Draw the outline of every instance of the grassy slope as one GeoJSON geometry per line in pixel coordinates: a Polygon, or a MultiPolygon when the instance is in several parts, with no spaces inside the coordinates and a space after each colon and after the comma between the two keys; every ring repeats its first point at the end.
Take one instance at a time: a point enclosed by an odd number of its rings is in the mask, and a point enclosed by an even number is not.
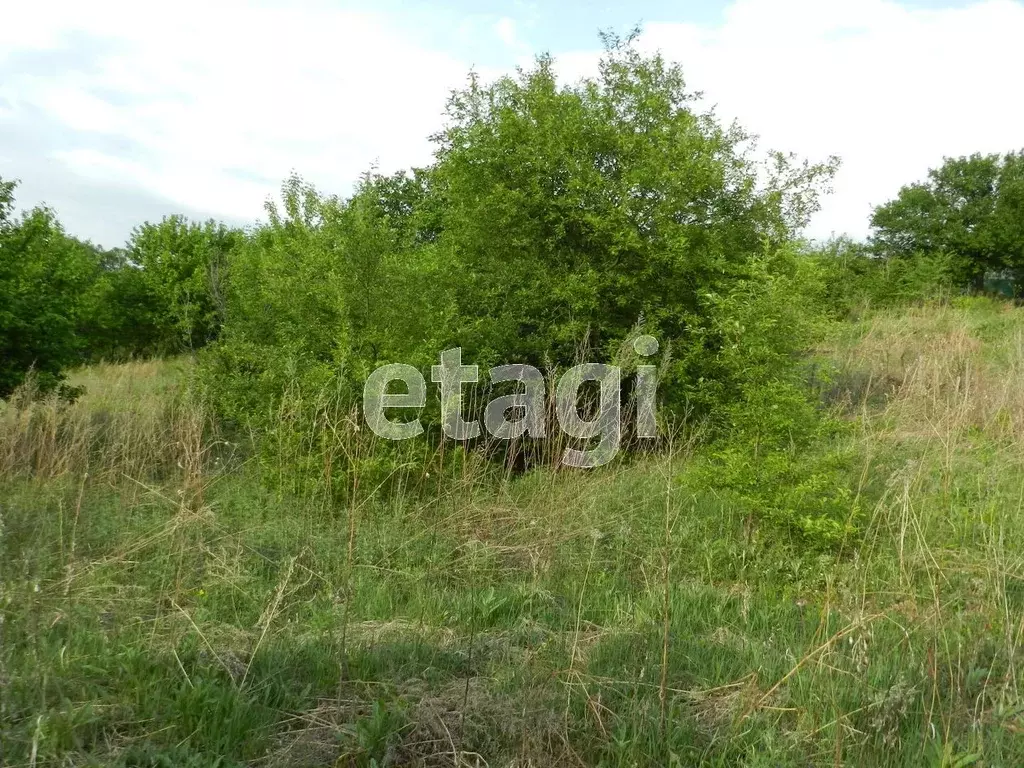
{"type": "Polygon", "coordinates": [[[1024,699],[1018,689],[1024,591],[1024,442],[1024,311],[976,302],[876,315],[838,330],[825,353],[840,370],[832,395],[857,416],[845,441],[865,512],[862,536],[842,553],[814,554],[753,523],[752,510],[689,480],[700,458],[675,457],[590,473],[538,472],[500,484],[465,467],[438,479],[435,494],[364,494],[346,506],[271,492],[231,445],[211,440],[202,412],[186,397],[184,367],[150,363],[82,371],[89,394],[62,414],[49,405],[0,411],[0,602],[2,606],[0,764],[257,765],[668,765],[1024,765],[1024,699]]]}

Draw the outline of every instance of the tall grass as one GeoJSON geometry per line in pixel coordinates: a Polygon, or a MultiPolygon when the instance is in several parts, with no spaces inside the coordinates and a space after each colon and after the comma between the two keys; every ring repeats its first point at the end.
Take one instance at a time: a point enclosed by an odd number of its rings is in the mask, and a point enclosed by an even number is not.
{"type": "Polygon", "coordinates": [[[830,401],[843,404],[857,502],[869,510],[859,536],[837,551],[809,550],[760,518],[745,503],[706,484],[708,458],[693,444],[593,471],[500,468],[450,443],[404,459],[410,468],[387,482],[373,459],[378,447],[348,414],[291,397],[281,406],[280,422],[318,412],[326,438],[292,445],[287,459],[323,469],[310,487],[278,482],[286,466],[244,451],[234,457],[188,385],[188,365],[145,363],[89,369],[76,375],[87,391],[74,405],[23,397],[0,413],[1,606],[1,760],[13,765],[749,765],[1016,765],[1024,763],[1024,703],[1019,690],[1024,601],[1023,456],[1020,446],[1024,315],[1004,305],[970,302],[872,314],[837,330],[825,352],[836,372],[830,401]]]}
{"type": "Polygon", "coordinates": [[[165,476],[178,470],[186,474],[197,471],[198,455],[217,441],[209,435],[214,426],[201,401],[191,396],[181,376],[184,362],[167,363],[154,361],[118,365],[102,364],[75,372],[69,383],[85,389],[85,395],[70,403],[56,394],[40,397],[33,376],[5,403],[0,403],[0,478],[30,477],[47,480],[88,473],[108,481],[125,477],[140,480],[165,476]]]}

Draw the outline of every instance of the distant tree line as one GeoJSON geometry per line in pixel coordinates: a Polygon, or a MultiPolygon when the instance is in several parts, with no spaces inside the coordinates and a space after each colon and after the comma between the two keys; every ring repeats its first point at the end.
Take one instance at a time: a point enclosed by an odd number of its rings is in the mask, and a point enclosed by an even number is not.
{"type": "Polygon", "coordinates": [[[939,167],[929,171],[925,180],[904,186],[893,200],[875,208],[871,217],[872,237],[861,243],[841,238],[814,249],[826,276],[828,306],[841,312],[864,303],[878,305],[958,292],[991,293],[1017,299],[1024,295],[1024,150],[1005,153],[946,158],[939,167]]]}
{"type": "Polygon", "coordinates": [[[201,224],[173,215],[156,224],[145,223],[136,229],[124,248],[106,250],[66,234],[53,210],[41,206],[15,216],[16,182],[0,180],[0,397],[6,396],[22,383],[30,370],[35,372],[37,385],[43,392],[58,386],[67,367],[101,359],[116,360],[194,350],[217,338],[223,317],[223,297],[229,253],[243,237],[242,232],[211,221],[201,224]]]}

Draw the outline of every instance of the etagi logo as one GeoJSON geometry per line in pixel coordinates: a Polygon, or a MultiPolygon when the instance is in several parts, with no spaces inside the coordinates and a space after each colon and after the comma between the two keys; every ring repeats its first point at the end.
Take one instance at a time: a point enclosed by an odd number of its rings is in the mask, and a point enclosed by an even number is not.
{"type": "MultiPolygon", "coordinates": [[[[620,368],[606,364],[584,363],[569,369],[558,379],[555,396],[556,415],[560,429],[572,438],[585,439],[600,438],[597,446],[589,450],[565,448],[561,463],[572,467],[591,468],[608,463],[617,453],[621,440],[620,368]],[[591,420],[581,417],[578,407],[579,389],[587,381],[598,382],[600,391],[597,413],[591,420]]],[[[490,368],[490,382],[519,382],[523,391],[497,397],[485,406],[484,425],[489,435],[500,440],[512,440],[527,435],[533,438],[545,438],[545,407],[547,400],[544,377],[538,369],[530,365],[512,364],[490,368]],[[512,408],[523,416],[514,420],[507,419],[506,414],[512,408]]],[[[419,420],[393,421],[384,413],[388,409],[420,409],[426,405],[426,383],[419,371],[411,365],[395,363],[382,366],[369,375],[364,387],[363,412],[368,426],[377,436],[391,440],[410,439],[423,433],[423,427],[419,420]],[[388,385],[397,380],[405,383],[406,393],[387,393],[388,385]]],[[[442,351],[439,365],[432,366],[431,381],[440,385],[442,432],[451,439],[465,441],[481,436],[480,422],[464,420],[462,410],[462,384],[479,382],[479,366],[462,364],[462,349],[458,347],[442,351]]],[[[657,385],[657,366],[638,364],[634,390],[636,406],[636,435],[645,438],[657,437],[655,400],[657,385]]],[[[658,341],[650,335],[643,335],[633,340],[632,349],[639,357],[650,357],[658,351],[658,341]]]]}

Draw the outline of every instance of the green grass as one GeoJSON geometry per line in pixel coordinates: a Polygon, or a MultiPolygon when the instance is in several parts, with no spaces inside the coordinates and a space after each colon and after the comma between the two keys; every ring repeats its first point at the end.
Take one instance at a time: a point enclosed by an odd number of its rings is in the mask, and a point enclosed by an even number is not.
{"type": "Polygon", "coordinates": [[[2,413],[4,456],[35,444],[34,461],[8,461],[0,478],[2,647],[2,765],[234,766],[416,765],[1013,766],[1024,764],[1024,697],[1019,690],[1024,578],[1024,313],[976,302],[877,314],[838,329],[822,352],[835,372],[830,398],[845,405],[849,427],[808,461],[839,456],[859,530],[840,549],[816,547],[764,519],[750,496],[714,487],[715,462],[703,453],[655,458],[589,472],[534,471],[515,479],[459,468],[435,481],[436,492],[370,489],[342,501],[318,492],[294,497],[265,481],[268,469],[225,442],[183,396],[186,363],[83,371],[74,378],[89,391],[71,408],[41,405],[33,418],[2,413]]]}

